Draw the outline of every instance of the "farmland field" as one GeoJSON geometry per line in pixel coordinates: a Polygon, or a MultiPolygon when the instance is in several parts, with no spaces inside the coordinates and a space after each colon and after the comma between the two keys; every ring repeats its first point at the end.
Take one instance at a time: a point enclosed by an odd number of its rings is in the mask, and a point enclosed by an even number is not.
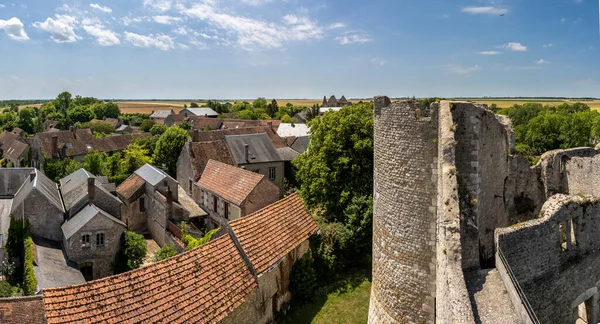
{"type": "Polygon", "coordinates": [[[499,108],[507,108],[513,106],[514,104],[535,103],[540,103],[544,105],[556,106],[566,102],[570,103],[581,102],[586,104],[592,109],[596,110],[600,110],[600,100],[591,100],[587,101],[581,100],[580,101],[576,100],[547,99],[538,99],[534,98],[528,99],[489,99],[467,98],[462,98],[459,100],[469,100],[473,101],[477,103],[490,105],[495,103],[499,108]]]}

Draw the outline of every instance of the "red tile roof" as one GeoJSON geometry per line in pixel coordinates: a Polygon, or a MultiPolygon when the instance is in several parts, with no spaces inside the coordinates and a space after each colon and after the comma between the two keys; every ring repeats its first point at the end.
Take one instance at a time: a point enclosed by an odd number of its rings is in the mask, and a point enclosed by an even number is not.
{"type": "Polygon", "coordinates": [[[213,160],[209,160],[200,179],[197,183],[201,186],[211,191],[221,197],[237,205],[241,205],[248,196],[264,177],[264,175],[245,170],[237,167],[213,160]]]}
{"type": "Polygon", "coordinates": [[[317,224],[306,210],[302,199],[295,193],[254,213],[230,222],[230,226],[258,274],[267,270],[308,238],[318,230],[317,224]]]}
{"type": "Polygon", "coordinates": [[[29,296],[27,297],[0,298],[0,323],[5,324],[39,323],[46,323],[44,317],[44,307],[41,296],[29,296]]]}
{"type": "Polygon", "coordinates": [[[135,173],[130,176],[122,183],[116,188],[117,193],[121,196],[127,200],[130,200],[134,195],[136,193],[145,185],[145,181],[135,173]]]}
{"type": "Polygon", "coordinates": [[[79,285],[43,290],[45,312],[48,323],[136,323],[140,322],[183,323],[195,322],[214,323],[223,319],[237,307],[246,301],[247,294],[257,287],[256,282],[240,255],[229,235],[225,235],[195,249],[143,268],[79,285]]]}

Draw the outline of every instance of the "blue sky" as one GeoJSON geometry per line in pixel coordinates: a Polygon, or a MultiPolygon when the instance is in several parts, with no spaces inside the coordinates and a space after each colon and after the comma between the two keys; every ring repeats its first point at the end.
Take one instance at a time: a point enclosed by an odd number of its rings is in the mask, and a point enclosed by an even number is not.
{"type": "Polygon", "coordinates": [[[590,0],[368,0],[106,0],[30,1],[0,0],[0,99],[52,98],[62,91],[102,98],[254,98],[259,96],[281,98],[317,98],[332,94],[354,98],[378,95],[401,96],[600,96],[600,40],[597,2],[590,0]]]}

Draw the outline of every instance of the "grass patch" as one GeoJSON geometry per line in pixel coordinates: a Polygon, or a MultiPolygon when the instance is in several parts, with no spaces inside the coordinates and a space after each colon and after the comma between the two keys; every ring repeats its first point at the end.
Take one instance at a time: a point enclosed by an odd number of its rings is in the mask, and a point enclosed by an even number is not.
{"type": "Polygon", "coordinates": [[[320,287],[317,291],[313,299],[307,302],[299,303],[292,302],[290,309],[287,314],[278,316],[277,322],[282,324],[301,323],[346,323],[350,324],[357,323],[367,323],[371,285],[370,274],[365,270],[357,270],[337,275],[330,284],[320,287]]]}

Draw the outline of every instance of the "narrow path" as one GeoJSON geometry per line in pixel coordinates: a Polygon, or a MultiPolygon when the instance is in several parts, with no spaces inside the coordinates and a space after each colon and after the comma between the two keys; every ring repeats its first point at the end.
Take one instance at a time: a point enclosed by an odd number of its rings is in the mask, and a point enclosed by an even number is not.
{"type": "Polygon", "coordinates": [[[487,324],[516,324],[520,323],[519,319],[503,282],[497,270],[498,269],[485,269],[481,270],[469,271],[464,274],[472,305],[476,323],[487,324]]]}

